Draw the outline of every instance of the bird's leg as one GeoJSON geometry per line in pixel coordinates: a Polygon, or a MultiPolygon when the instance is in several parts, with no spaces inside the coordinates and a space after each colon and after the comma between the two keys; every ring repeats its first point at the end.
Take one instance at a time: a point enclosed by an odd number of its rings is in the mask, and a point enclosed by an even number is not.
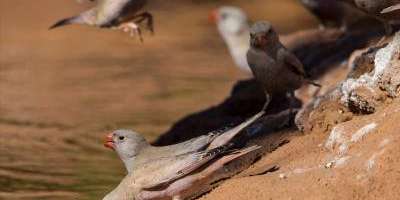
{"type": "Polygon", "coordinates": [[[153,15],[151,13],[147,12],[142,12],[144,13],[141,13],[135,16],[135,22],[139,24],[140,23],[145,20],[146,20],[146,25],[148,30],[152,33],[154,33],[154,24],[153,15]]]}
{"type": "Polygon", "coordinates": [[[286,97],[288,98],[289,102],[289,113],[288,118],[286,124],[289,125],[290,125],[290,121],[293,111],[293,109],[295,102],[294,103],[295,98],[294,91],[291,91],[286,93],[286,97]]]}
{"type": "Polygon", "coordinates": [[[128,32],[130,35],[132,37],[136,35],[138,35],[141,42],[143,42],[142,32],[140,28],[136,23],[132,22],[127,22],[119,25],[118,28],[119,29],[125,32],[128,32]]]}
{"type": "Polygon", "coordinates": [[[269,103],[270,105],[271,100],[271,96],[266,92],[265,91],[266,99],[265,104],[264,105],[262,109],[262,110],[266,111],[266,108],[267,110],[269,103]]]}
{"type": "Polygon", "coordinates": [[[393,28],[391,24],[389,22],[382,20],[383,26],[384,24],[385,33],[385,37],[390,36],[393,32],[393,28]]]}

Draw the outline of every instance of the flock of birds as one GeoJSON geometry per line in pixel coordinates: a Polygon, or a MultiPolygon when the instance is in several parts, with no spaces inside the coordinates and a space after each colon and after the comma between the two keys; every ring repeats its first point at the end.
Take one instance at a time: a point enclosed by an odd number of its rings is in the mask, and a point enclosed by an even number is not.
{"type": "MultiPolygon", "coordinates": [[[[250,26],[246,15],[241,9],[229,6],[224,6],[212,12],[209,18],[216,22],[219,31],[227,46],[236,65],[242,70],[253,74],[264,90],[266,97],[266,103],[261,111],[241,124],[231,129],[202,136],[178,144],[161,147],[152,146],[138,133],[128,130],[117,130],[107,136],[105,146],[115,150],[124,164],[128,173],[118,186],[104,198],[104,200],[163,199],[184,199],[192,196],[199,184],[204,184],[203,180],[207,178],[206,176],[221,168],[227,163],[251,152],[257,151],[260,147],[256,146],[233,149],[232,139],[243,129],[265,114],[265,110],[274,95],[287,95],[289,99],[294,99],[294,91],[306,83],[320,86],[309,79],[300,60],[280,42],[279,37],[271,24],[266,21],[259,21],[250,26]]],[[[375,19],[383,24],[386,35],[392,34],[393,30],[392,24],[398,23],[398,17],[400,9],[400,0],[298,0],[320,20],[322,28],[329,27],[334,27],[346,32],[353,23],[365,18],[375,19]]],[[[70,24],[81,24],[104,28],[111,28],[120,29],[133,35],[138,35],[142,40],[141,23],[146,22],[145,26],[150,32],[154,31],[152,14],[143,10],[147,0],[98,0],[96,6],[75,16],[60,20],[49,28],[54,28],[70,24]]]]}

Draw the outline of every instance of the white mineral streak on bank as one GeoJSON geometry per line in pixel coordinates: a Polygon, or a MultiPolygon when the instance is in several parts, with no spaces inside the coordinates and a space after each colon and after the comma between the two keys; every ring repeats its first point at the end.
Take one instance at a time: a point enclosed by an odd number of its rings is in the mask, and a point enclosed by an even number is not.
{"type": "Polygon", "coordinates": [[[373,77],[374,81],[377,81],[381,76],[384,72],[387,67],[390,67],[390,63],[393,58],[400,50],[400,32],[398,32],[393,39],[393,41],[389,43],[386,47],[379,50],[378,51],[375,57],[374,64],[375,62],[375,68],[373,77]]]}
{"type": "Polygon", "coordinates": [[[356,143],[354,142],[358,142],[362,139],[367,135],[373,131],[377,126],[378,125],[374,122],[375,123],[371,123],[365,126],[360,129],[355,133],[353,134],[351,138],[351,142],[356,143]]]}
{"type": "Polygon", "coordinates": [[[383,149],[378,152],[373,154],[366,162],[366,167],[368,171],[372,170],[375,165],[376,161],[377,158],[382,155],[385,151],[385,149],[383,149]]]}
{"type": "Polygon", "coordinates": [[[343,126],[339,125],[336,125],[332,130],[325,144],[325,148],[329,150],[333,151],[336,144],[341,144],[345,142],[343,135],[344,129],[343,131],[343,126]]]}

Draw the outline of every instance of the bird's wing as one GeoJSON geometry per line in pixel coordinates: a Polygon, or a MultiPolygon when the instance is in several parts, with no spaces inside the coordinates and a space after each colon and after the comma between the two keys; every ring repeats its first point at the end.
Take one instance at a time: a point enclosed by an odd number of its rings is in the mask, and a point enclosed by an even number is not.
{"type": "Polygon", "coordinates": [[[385,14],[395,11],[399,11],[400,9],[400,3],[395,5],[394,5],[386,8],[381,11],[381,14],[385,14]]]}
{"type": "Polygon", "coordinates": [[[165,151],[174,151],[172,152],[176,155],[183,154],[191,152],[196,152],[202,150],[204,150],[206,146],[208,146],[214,139],[217,135],[217,134],[210,133],[210,134],[200,136],[184,142],[178,144],[166,146],[167,147],[159,147],[165,149],[165,151]]]}
{"type": "Polygon", "coordinates": [[[265,114],[265,111],[263,110],[258,113],[257,113],[252,117],[233,128],[230,129],[217,136],[211,143],[208,147],[208,149],[213,149],[221,146],[226,145],[239,133],[255,121],[265,114]]]}
{"type": "Polygon", "coordinates": [[[289,70],[304,77],[306,77],[306,74],[303,65],[294,54],[289,51],[283,47],[279,49],[278,54],[278,58],[285,63],[290,66],[289,70]]]}
{"type": "Polygon", "coordinates": [[[138,168],[133,172],[138,175],[134,179],[140,184],[143,189],[150,190],[162,188],[166,186],[170,183],[193,172],[217,156],[221,154],[226,152],[228,147],[224,146],[210,150],[185,154],[178,156],[166,158],[161,158],[156,161],[150,161],[142,167],[138,168]]]}
{"type": "Polygon", "coordinates": [[[119,18],[123,17],[124,11],[127,10],[127,7],[134,6],[136,2],[140,2],[143,0],[99,0],[97,6],[97,10],[96,23],[97,25],[102,27],[102,26],[106,27],[107,26],[113,26],[119,18]]]}
{"type": "Polygon", "coordinates": [[[189,175],[168,185],[167,189],[151,191],[145,190],[140,191],[136,198],[137,200],[141,200],[162,199],[174,196],[178,196],[186,193],[184,192],[196,188],[197,192],[203,187],[205,182],[212,180],[215,173],[218,173],[218,170],[224,167],[224,165],[232,161],[245,155],[255,151],[262,147],[256,145],[247,148],[238,150],[223,156],[210,164],[206,168],[201,170],[201,172],[189,175]]]}

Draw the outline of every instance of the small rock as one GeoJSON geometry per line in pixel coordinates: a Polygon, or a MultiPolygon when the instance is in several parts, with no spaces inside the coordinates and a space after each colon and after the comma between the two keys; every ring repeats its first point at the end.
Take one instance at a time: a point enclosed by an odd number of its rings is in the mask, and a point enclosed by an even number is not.
{"type": "Polygon", "coordinates": [[[334,161],[330,161],[332,162],[328,162],[327,165],[326,163],[324,167],[328,169],[332,168],[334,164],[334,161]]]}
{"type": "Polygon", "coordinates": [[[279,178],[284,179],[288,178],[287,177],[287,175],[283,173],[281,173],[280,175],[279,173],[279,178]]]}

